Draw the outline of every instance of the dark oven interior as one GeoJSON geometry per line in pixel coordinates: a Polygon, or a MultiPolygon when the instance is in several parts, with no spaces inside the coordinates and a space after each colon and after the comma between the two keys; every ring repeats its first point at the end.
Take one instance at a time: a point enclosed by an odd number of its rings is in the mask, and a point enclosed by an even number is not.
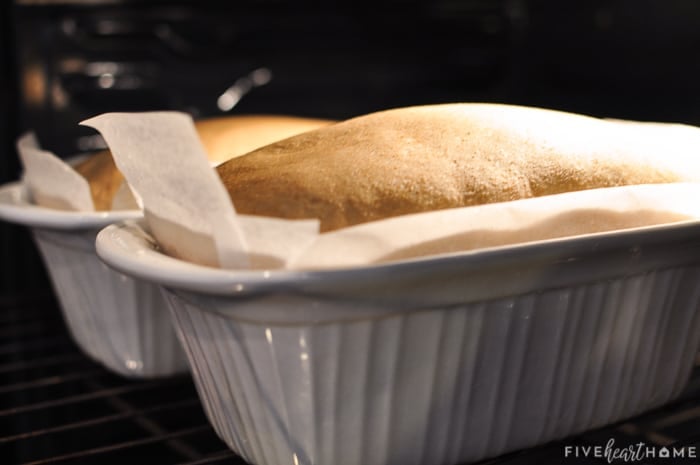
{"type": "MultiPolygon", "coordinates": [[[[164,109],[185,111],[196,117],[223,114],[277,113],[340,119],[381,109],[416,104],[465,101],[500,102],[556,108],[604,117],[700,123],[700,3],[690,0],[598,0],[586,2],[524,0],[288,2],[281,0],[230,2],[197,1],[17,0],[0,5],[0,184],[15,180],[21,175],[13,142],[22,131],[35,130],[42,144],[63,156],[102,148],[102,139],[76,123],[101,112],[164,109]]],[[[161,381],[129,381],[111,374],[81,354],[68,336],[35,249],[24,229],[1,223],[0,234],[0,463],[77,463],[242,464],[216,436],[207,423],[190,380],[182,377],[161,381]]],[[[599,444],[612,436],[622,443],[700,446],[700,374],[697,370],[683,398],[672,405],[639,418],[557,443],[509,455],[489,462],[503,464],[561,463],[563,445],[599,444]]],[[[600,460],[580,458],[572,463],[605,463],[600,460]]]]}

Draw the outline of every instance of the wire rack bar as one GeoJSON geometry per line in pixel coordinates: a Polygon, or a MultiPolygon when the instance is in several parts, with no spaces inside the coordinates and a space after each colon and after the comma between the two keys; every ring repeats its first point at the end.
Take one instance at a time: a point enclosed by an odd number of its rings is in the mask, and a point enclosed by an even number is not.
{"type": "Polygon", "coordinates": [[[224,459],[231,458],[238,458],[232,451],[228,450],[224,450],[193,461],[183,462],[178,463],[177,465],[205,465],[220,461],[224,459]]]}
{"type": "Polygon", "coordinates": [[[198,399],[187,399],[137,411],[123,412],[92,419],[62,425],[10,436],[0,438],[0,444],[12,442],[52,434],[95,426],[121,420],[133,418],[138,415],[149,415],[175,409],[191,407],[199,403],[198,399]]]}
{"type": "Polygon", "coordinates": [[[40,378],[29,381],[16,383],[4,386],[0,386],[0,394],[9,393],[15,391],[33,389],[70,382],[87,378],[102,374],[101,370],[94,369],[89,371],[75,372],[55,376],[40,378]]]}
{"type": "Polygon", "coordinates": [[[35,403],[7,409],[0,411],[0,418],[10,415],[21,414],[39,410],[83,402],[83,401],[96,399],[138,391],[149,389],[158,388],[173,382],[170,380],[145,382],[140,384],[134,384],[116,388],[111,388],[79,395],[64,397],[59,399],[35,403]]]}
{"type": "Polygon", "coordinates": [[[207,424],[205,424],[165,434],[158,436],[123,442],[107,446],[89,449],[77,452],[55,456],[50,458],[30,462],[26,462],[21,465],[41,465],[62,462],[69,460],[102,454],[116,451],[122,449],[130,448],[168,440],[201,432],[208,431],[211,427],[207,424]]]}

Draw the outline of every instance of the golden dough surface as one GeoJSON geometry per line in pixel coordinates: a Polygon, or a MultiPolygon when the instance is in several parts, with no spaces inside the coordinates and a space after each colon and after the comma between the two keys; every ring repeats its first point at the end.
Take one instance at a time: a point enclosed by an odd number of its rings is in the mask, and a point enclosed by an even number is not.
{"type": "Polygon", "coordinates": [[[111,210],[112,200],[117,191],[124,181],[124,177],[117,168],[109,151],[105,150],[97,153],[91,156],[74,166],[74,169],[88,181],[95,209],[99,211],[111,210]]]}
{"type": "Polygon", "coordinates": [[[635,136],[639,131],[621,130],[622,124],[580,115],[550,110],[494,104],[446,104],[389,110],[359,117],[285,139],[224,163],[217,168],[237,211],[241,213],[288,218],[319,218],[324,231],[398,215],[455,207],[483,204],[587,189],[627,185],[700,180],[696,171],[686,172],[681,159],[653,153],[635,136]]]}

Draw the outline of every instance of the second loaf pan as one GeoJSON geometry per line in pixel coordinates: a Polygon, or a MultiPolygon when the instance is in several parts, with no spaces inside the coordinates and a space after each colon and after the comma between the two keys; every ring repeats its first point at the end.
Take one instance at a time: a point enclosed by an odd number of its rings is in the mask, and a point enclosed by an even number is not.
{"type": "Polygon", "coordinates": [[[176,337],[167,312],[166,304],[157,286],[142,281],[134,280],[105,266],[95,253],[95,238],[100,229],[115,221],[142,216],[140,211],[85,212],[67,212],[39,207],[28,203],[22,183],[13,183],[0,187],[0,218],[29,228],[40,251],[72,337],[85,353],[111,370],[124,376],[137,378],[167,376],[188,371],[186,359],[176,337]]]}

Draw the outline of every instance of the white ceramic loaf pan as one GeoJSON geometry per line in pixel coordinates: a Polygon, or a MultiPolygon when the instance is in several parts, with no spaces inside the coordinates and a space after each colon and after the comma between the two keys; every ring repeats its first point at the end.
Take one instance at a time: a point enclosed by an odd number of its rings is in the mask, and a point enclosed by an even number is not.
{"type": "Polygon", "coordinates": [[[700,338],[700,223],[696,222],[549,241],[364,268],[310,272],[279,271],[233,272],[196,266],[162,255],[138,221],[109,226],[97,236],[97,252],[109,265],[126,274],[161,284],[208,416],[220,436],[236,452],[255,465],[441,465],[475,461],[560,438],[629,417],[672,400],[682,391],[693,365],[700,338]]]}
{"type": "Polygon", "coordinates": [[[113,371],[128,377],[152,377],[176,374],[187,371],[187,362],[173,330],[163,297],[156,286],[148,283],[136,281],[105,266],[95,254],[95,238],[100,229],[116,221],[143,216],[140,211],[72,212],[49,209],[29,204],[23,184],[13,183],[0,187],[0,219],[29,227],[43,258],[68,327],[76,343],[91,357],[113,371]]]}

